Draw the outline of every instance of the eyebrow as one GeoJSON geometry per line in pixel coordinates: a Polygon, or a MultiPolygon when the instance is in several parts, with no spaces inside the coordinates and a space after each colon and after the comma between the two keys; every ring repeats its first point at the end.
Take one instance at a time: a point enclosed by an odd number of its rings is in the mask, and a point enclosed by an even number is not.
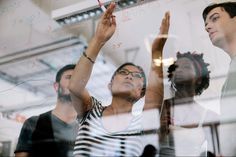
{"type": "Polygon", "coordinates": [[[214,13],[208,18],[211,19],[212,19],[213,16],[217,14],[219,15],[219,13],[214,13]]]}
{"type": "MultiPolygon", "coordinates": [[[[214,15],[218,15],[220,14],[216,12],[212,14],[209,18],[211,20],[214,15]]],[[[208,24],[206,21],[205,26],[208,24]]]]}
{"type": "Polygon", "coordinates": [[[126,70],[133,73],[142,73],[139,71],[131,71],[125,68],[120,69],[123,70],[121,69],[126,70]]]}
{"type": "Polygon", "coordinates": [[[65,77],[71,77],[72,75],[73,74],[69,74],[65,75],[65,77]]]}

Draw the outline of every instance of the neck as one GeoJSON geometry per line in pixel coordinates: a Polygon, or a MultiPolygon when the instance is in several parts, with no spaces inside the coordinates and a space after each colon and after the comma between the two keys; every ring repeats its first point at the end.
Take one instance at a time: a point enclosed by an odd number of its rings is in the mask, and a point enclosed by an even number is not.
{"type": "Polygon", "coordinates": [[[181,85],[176,85],[177,92],[176,90],[175,95],[181,98],[181,97],[185,98],[183,97],[193,97],[195,94],[195,86],[192,84],[179,84],[181,85]]]}
{"type": "Polygon", "coordinates": [[[193,97],[183,97],[185,98],[181,97],[183,98],[175,97],[174,96],[175,105],[180,104],[193,103],[194,101],[193,97]]]}
{"type": "Polygon", "coordinates": [[[66,102],[68,103],[62,102],[59,100],[57,100],[57,103],[55,108],[52,112],[53,114],[63,121],[67,123],[71,123],[75,121],[77,116],[77,114],[71,102],[66,102]]]}
{"type": "Polygon", "coordinates": [[[190,86],[187,86],[187,88],[179,89],[179,87],[175,93],[174,99],[178,101],[177,102],[183,103],[187,103],[191,102],[189,103],[193,102],[194,99],[193,98],[195,94],[193,93],[195,93],[194,88],[190,88],[190,86]]]}
{"type": "Polygon", "coordinates": [[[223,46],[218,46],[221,48],[229,55],[231,59],[235,56],[236,56],[236,34],[232,39],[228,39],[230,40],[223,42],[225,43],[220,44],[223,46]]]}
{"type": "Polygon", "coordinates": [[[132,109],[133,103],[125,99],[114,97],[113,97],[111,105],[110,105],[107,107],[108,109],[107,115],[116,115],[124,113],[130,113],[132,109]]]}

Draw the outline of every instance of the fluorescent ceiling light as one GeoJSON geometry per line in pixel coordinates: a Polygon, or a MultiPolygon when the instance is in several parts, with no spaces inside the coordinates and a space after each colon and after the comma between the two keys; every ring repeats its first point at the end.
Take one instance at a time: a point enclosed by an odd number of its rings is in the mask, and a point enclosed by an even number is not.
{"type": "MultiPolygon", "coordinates": [[[[69,25],[81,22],[82,21],[86,20],[100,16],[103,12],[101,7],[100,6],[98,1],[96,0],[87,0],[68,6],[63,8],[57,9],[52,11],[52,18],[57,21],[60,25],[69,25]]],[[[116,8],[117,8],[120,10],[131,7],[137,6],[138,4],[142,4],[153,1],[154,0],[144,0],[146,1],[140,0],[103,0],[102,3],[106,8],[111,2],[115,2],[117,6],[116,8]]]]}
{"type": "MultiPolygon", "coordinates": [[[[98,3],[97,0],[87,0],[80,2],[63,8],[57,9],[52,11],[52,18],[56,20],[61,19],[67,17],[69,17],[73,15],[82,13],[87,11],[92,10],[96,8],[100,8],[98,3]]],[[[110,3],[108,2],[112,2],[112,0],[104,0],[102,1],[104,5],[110,3]]]]}

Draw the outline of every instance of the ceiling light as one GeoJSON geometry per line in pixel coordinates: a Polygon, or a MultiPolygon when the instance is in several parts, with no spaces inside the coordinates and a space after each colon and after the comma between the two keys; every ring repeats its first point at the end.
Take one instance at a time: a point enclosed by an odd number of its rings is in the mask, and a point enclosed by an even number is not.
{"type": "Polygon", "coordinates": [[[83,16],[84,19],[88,19],[89,17],[90,16],[86,13],[84,13],[83,16]]]}
{"type": "Polygon", "coordinates": [[[77,22],[77,19],[75,17],[71,17],[71,22],[73,23],[77,22]]]}
{"type": "Polygon", "coordinates": [[[96,15],[94,11],[90,11],[89,14],[90,17],[94,17],[96,15]]]}
{"type": "Polygon", "coordinates": [[[121,5],[123,7],[127,6],[128,5],[124,2],[122,2],[121,5]]]}
{"type": "Polygon", "coordinates": [[[75,16],[77,17],[78,22],[83,20],[83,17],[80,15],[75,16]]]}
{"type": "MultiPolygon", "coordinates": [[[[73,5],[58,9],[52,11],[52,18],[56,20],[60,25],[68,25],[81,22],[88,19],[95,18],[99,16],[103,13],[100,6],[96,0],[85,0],[87,1],[80,2],[73,5]]],[[[139,4],[143,4],[146,2],[150,2],[154,0],[145,0],[145,1],[141,3],[137,3],[140,1],[136,0],[116,0],[115,1],[117,5],[117,8],[121,8],[124,9],[130,7],[136,6],[139,4]]],[[[107,8],[110,3],[114,0],[103,0],[102,2],[105,7],[107,8]]],[[[118,9],[117,10],[114,11],[118,11],[118,9]]]]}
{"type": "Polygon", "coordinates": [[[102,14],[102,10],[98,9],[96,11],[97,16],[98,15],[102,14]]]}
{"type": "Polygon", "coordinates": [[[64,19],[64,21],[66,24],[70,24],[71,22],[72,21],[68,18],[64,19]]]}
{"type": "Polygon", "coordinates": [[[131,5],[135,3],[134,1],[130,1],[128,2],[130,6],[131,5]]]}

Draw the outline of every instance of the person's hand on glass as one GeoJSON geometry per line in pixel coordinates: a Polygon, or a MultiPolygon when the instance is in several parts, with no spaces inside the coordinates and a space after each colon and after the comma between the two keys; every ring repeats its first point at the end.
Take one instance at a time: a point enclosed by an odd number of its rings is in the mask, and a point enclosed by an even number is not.
{"type": "Polygon", "coordinates": [[[164,18],[162,20],[161,27],[160,25],[160,30],[158,35],[155,39],[152,45],[152,52],[154,53],[158,51],[158,52],[162,52],[166,41],[168,37],[169,28],[170,24],[170,13],[168,12],[166,12],[164,18]]]}
{"type": "Polygon", "coordinates": [[[113,16],[113,12],[115,8],[115,4],[113,1],[109,6],[106,11],[101,18],[98,24],[95,36],[96,37],[98,42],[104,43],[109,40],[114,33],[116,28],[116,20],[114,14],[113,16]]]}

